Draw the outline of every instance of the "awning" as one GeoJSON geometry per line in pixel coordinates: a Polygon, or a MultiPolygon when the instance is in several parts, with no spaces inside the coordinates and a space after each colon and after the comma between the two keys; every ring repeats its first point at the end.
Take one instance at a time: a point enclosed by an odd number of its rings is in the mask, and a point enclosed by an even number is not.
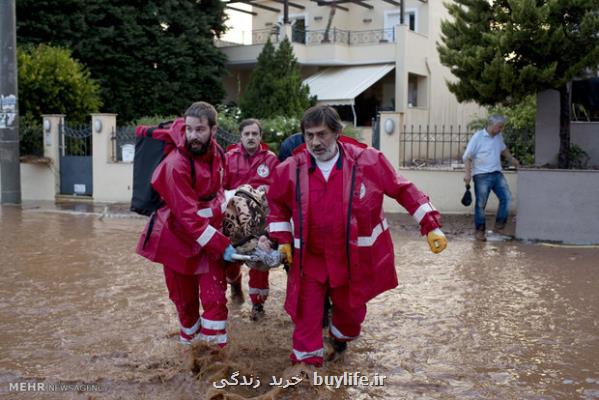
{"type": "Polygon", "coordinates": [[[324,103],[332,105],[354,105],[354,99],[363,92],[383,77],[389,72],[394,69],[395,64],[378,64],[376,65],[348,66],[349,67],[330,67],[304,80],[303,83],[309,86],[311,95],[316,95],[318,103],[324,103]]]}

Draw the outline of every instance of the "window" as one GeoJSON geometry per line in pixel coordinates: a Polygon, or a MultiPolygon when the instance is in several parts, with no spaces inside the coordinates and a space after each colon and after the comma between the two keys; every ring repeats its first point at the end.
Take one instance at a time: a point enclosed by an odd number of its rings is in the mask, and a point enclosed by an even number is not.
{"type": "Polygon", "coordinates": [[[422,108],[426,108],[428,103],[427,94],[427,77],[425,76],[409,73],[408,76],[408,107],[411,108],[415,107],[422,108]]]}
{"type": "MultiPolygon", "coordinates": [[[[393,41],[393,35],[391,31],[395,26],[400,24],[400,20],[401,16],[399,10],[394,9],[385,11],[384,21],[385,37],[388,41],[393,41]]],[[[404,15],[404,23],[407,24],[410,30],[417,32],[419,31],[418,26],[418,14],[417,9],[406,9],[404,15]]]]}

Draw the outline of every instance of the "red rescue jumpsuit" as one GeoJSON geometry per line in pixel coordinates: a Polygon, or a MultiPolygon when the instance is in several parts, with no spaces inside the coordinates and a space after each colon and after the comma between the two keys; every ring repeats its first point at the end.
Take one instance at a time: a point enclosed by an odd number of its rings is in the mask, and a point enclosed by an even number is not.
{"type": "MultiPolygon", "coordinates": [[[[279,163],[278,159],[275,154],[268,150],[268,146],[263,143],[254,155],[249,155],[240,143],[228,147],[226,155],[227,164],[225,174],[224,188],[228,190],[236,188],[244,184],[250,184],[254,189],[264,185],[267,186],[271,184],[273,170],[279,163]]],[[[250,269],[249,274],[249,294],[253,304],[262,304],[266,301],[269,291],[269,272],[250,269]]],[[[241,284],[240,262],[227,265],[227,281],[232,284],[241,284]]]]}
{"type": "Polygon", "coordinates": [[[269,235],[280,243],[294,243],[293,264],[289,271],[285,308],[294,322],[292,361],[321,366],[323,361],[324,351],[321,330],[324,297],[328,291],[333,304],[333,314],[329,334],[338,341],[351,341],[357,337],[366,314],[366,303],[378,294],[397,286],[392,239],[382,209],[384,195],[392,197],[412,215],[420,225],[422,235],[440,226],[439,213],[432,207],[427,196],[398,174],[381,152],[372,148],[365,148],[351,144],[338,142],[340,154],[327,182],[306,149],[295,154],[277,167],[267,196],[270,209],[268,220],[269,235]],[[289,221],[293,217],[293,233],[289,221]]]}
{"type": "Polygon", "coordinates": [[[208,150],[203,156],[192,156],[185,147],[184,123],[182,119],[176,121],[171,129],[171,137],[176,146],[157,167],[152,176],[152,186],[159,194],[164,203],[152,216],[138,242],[137,253],[153,261],[163,264],[166,283],[170,298],[176,306],[180,322],[180,340],[185,343],[195,338],[223,346],[227,343],[226,324],[228,314],[226,304],[226,283],[223,253],[230,242],[221,232],[225,201],[222,183],[224,172],[224,153],[213,139],[208,150]],[[195,185],[192,185],[191,162],[195,164],[195,185]],[[203,311],[200,319],[199,310],[201,300],[203,311]]]}

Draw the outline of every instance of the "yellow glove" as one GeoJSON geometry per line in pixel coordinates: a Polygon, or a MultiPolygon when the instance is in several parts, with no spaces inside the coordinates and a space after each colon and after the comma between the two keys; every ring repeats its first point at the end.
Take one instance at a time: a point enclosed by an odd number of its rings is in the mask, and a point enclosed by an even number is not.
{"type": "Polygon", "coordinates": [[[437,254],[443,251],[447,246],[447,240],[443,232],[438,228],[437,228],[427,233],[427,240],[431,250],[433,253],[437,254]]]}
{"type": "Polygon", "coordinates": [[[292,250],[291,244],[282,244],[278,246],[278,250],[281,255],[282,255],[283,261],[290,265],[292,264],[293,258],[293,248],[292,250]]]}

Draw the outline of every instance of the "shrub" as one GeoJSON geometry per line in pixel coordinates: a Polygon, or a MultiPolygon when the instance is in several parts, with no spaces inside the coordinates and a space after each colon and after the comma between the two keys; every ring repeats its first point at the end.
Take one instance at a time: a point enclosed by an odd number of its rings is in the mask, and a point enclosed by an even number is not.
{"type": "Polygon", "coordinates": [[[101,104],[98,84],[92,79],[86,68],[71,57],[69,50],[43,45],[23,49],[19,48],[17,52],[18,69],[19,110],[21,116],[20,123],[20,151],[22,155],[39,155],[43,154],[42,141],[42,131],[39,127],[42,114],[65,114],[69,123],[80,124],[87,122],[90,113],[98,111],[101,104]]]}

